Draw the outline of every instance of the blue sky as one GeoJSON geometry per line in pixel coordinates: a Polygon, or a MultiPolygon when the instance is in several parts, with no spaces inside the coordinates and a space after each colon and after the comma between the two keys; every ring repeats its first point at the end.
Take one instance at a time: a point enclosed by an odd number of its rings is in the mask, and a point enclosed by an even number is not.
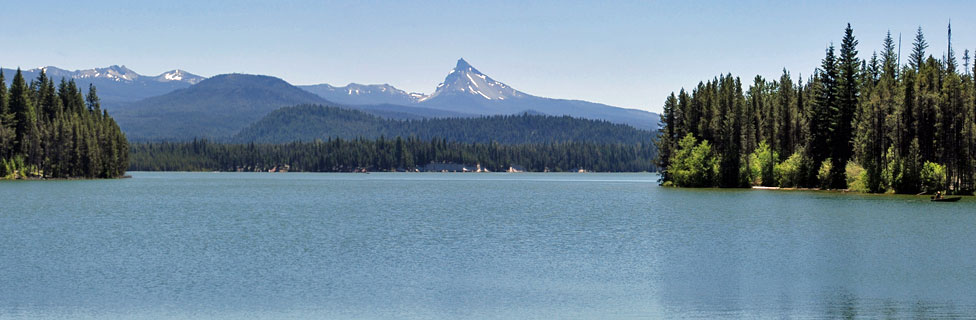
{"type": "Polygon", "coordinates": [[[929,51],[938,57],[945,51],[945,25],[952,18],[954,46],[961,61],[963,48],[976,48],[976,1],[883,2],[825,1],[809,2],[767,1],[675,2],[633,1],[346,1],[41,1],[5,1],[0,26],[0,66],[29,68],[51,65],[71,70],[122,64],[142,74],[153,75],[177,68],[204,76],[235,72],[275,75],[294,84],[388,83],[404,90],[431,93],[461,56],[484,73],[527,93],[551,97],[579,99],[659,112],[666,94],[729,71],[749,82],[756,74],[776,78],[784,67],[806,78],[818,64],[829,42],[838,43],[848,22],[853,24],[862,58],[878,49],[887,29],[902,34],[902,53],[907,57],[916,27],[922,26],[930,45],[929,51]]]}

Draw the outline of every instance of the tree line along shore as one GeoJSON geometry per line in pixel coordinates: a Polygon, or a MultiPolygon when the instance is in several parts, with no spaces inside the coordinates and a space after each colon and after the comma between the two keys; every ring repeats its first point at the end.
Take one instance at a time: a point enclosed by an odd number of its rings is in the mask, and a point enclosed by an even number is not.
{"type": "Polygon", "coordinates": [[[130,170],[144,171],[269,171],[286,166],[289,171],[314,172],[413,171],[432,164],[461,164],[485,169],[492,172],[507,171],[513,167],[532,172],[576,172],[580,170],[606,172],[639,172],[654,171],[655,146],[651,143],[622,144],[575,142],[515,144],[485,143],[467,143],[438,138],[427,140],[414,137],[394,138],[358,139],[333,138],[308,142],[295,142],[275,144],[245,143],[216,143],[205,140],[195,140],[187,142],[157,142],[132,144],[130,170]]]}
{"type": "Polygon", "coordinates": [[[665,99],[658,145],[662,184],[684,187],[740,187],[757,186],[846,190],[877,193],[888,192],[911,194],[944,190],[958,194],[972,194],[976,184],[976,85],[973,74],[976,70],[969,50],[963,51],[961,66],[952,47],[951,24],[947,30],[948,46],[940,59],[927,53],[928,46],[921,28],[917,30],[909,56],[902,58],[889,31],[879,52],[874,52],[866,59],[859,58],[856,39],[849,23],[837,51],[832,43],[827,49],[819,67],[804,80],[784,69],[779,79],[769,80],[757,75],[744,91],[741,79],[728,74],[700,83],[689,91],[682,89],[665,99]]]}
{"type": "Polygon", "coordinates": [[[74,80],[61,79],[58,85],[42,71],[39,76],[28,84],[23,76],[18,68],[8,90],[4,74],[0,70],[0,179],[58,179],[81,178],[115,178],[123,176],[128,166],[128,143],[124,134],[111,116],[102,109],[94,86],[89,85],[88,94],[84,95],[74,80]]]}

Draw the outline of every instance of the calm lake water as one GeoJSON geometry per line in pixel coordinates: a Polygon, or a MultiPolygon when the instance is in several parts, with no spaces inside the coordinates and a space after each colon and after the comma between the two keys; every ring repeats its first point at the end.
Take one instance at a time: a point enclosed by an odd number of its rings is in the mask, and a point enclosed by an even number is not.
{"type": "Polygon", "coordinates": [[[655,174],[369,174],[155,173],[135,172],[130,180],[0,182],[0,319],[67,318],[385,318],[458,319],[667,318],[896,317],[948,318],[976,316],[976,201],[969,198],[957,203],[932,203],[922,198],[812,192],[658,188],[655,174]]]}

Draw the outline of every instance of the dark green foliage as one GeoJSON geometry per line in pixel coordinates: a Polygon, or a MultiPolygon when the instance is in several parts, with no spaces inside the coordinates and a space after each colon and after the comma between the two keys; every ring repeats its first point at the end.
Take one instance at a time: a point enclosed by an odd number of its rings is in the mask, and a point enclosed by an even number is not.
{"type": "Polygon", "coordinates": [[[718,117],[720,124],[716,131],[720,139],[715,140],[719,153],[719,160],[718,185],[722,187],[736,187],[741,185],[742,181],[740,174],[741,156],[743,149],[742,137],[743,107],[745,103],[740,80],[729,75],[719,79],[719,88],[718,117]]]}
{"type": "MultiPolygon", "coordinates": [[[[670,167],[673,150],[679,146],[673,145],[679,133],[675,129],[681,127],[679,119],[682,119],[680,114],[676,114],[680,109],[678,100],[673,93],[666,99],[663,109],[663,113],[661,117],[661,122],[659,126],[659,138],[654,141],[658,149],[658,157],[656,161],[656,165],[663,170],[659,171],[661,181],[671,181],[670,167]]],[[[680,94],[684,95],[683,89],[680,94]]],[[[692,138],[694,136],[689,134],[692,138]]]]}
{"type": "Polygon", "coordinates": [[[7,88],[5,84],[5,77],[2,71],[0,71],[0,159],[7,159],[12,158],[14,150],[15,135],[14,116],[10,111],[8,101],[8,96],[7,88]]]}
{"type": "Polygon", "coordinates": [[[837,106],[832,125],[833,133],[831,147],[832,171],[830,175],[830,189],[846,189],[846,166],[853,153],[852,142],[852,126],[855,112],[858,104],[859,92],[858,76],[861,63],[857,57],[857,47],[858,42],[853,35],[853,30],[848,23],[841,46],[837,82],[837,106]]]}
{"type": "Polygon", "coordinates": [[[654,170],[655,147],[650,144],[604,144],[577,142],[509,145],[494,143],[472,143],[450,142],[444,139],[422,140],[414,137],[389,139],[381,137],[375,140],[359,139],[333,139],[311,142],[295,142],[283,144],[221,144],[198,139],[191,142],[134,144],[131,149],[130,170],[165,171],[264,171],[287,166],[291,171],[318,172],[350,172],[365,169],[371,171],[413,170],[419,166],[432,163],[454,163],[480,166],[491,171],[504,171],[513,166],[520,166],[529,171],[575,171],[580,169],[602,172],[637,172],[654,170]]]}
{"type": "MultiPolygon", "coordinates": [[[[971,193],[976,187],[976,80],[969,70],[958,71],[951,43],[951,28],[948,33],[950,46],[941,60],[926,55],[927,44],[920,28],[906,66],[899,65],[896,44],[889,31],[882,44],[882,50],[865,61],[858,58],[853,30],[848,24],[841,45],[839,57],[834,56],[833,46],[827,49],[820,68],[805,83],[801,77],[795,86],[785,70],[779,81],[769,82],[757,76],[747,91],[748,103],[741,109],[739,118],[729,116],[729,112],[736,110],[734,90],[723,89],[722,83],[731,76],[699,84],[687,103],[668,103],[668,113],[676,115],[693,115],[694,119],[666,121],[662,134],[658,146],[669,146],[668,154],[686,154],[704,142],[712,143],[712,156],[718,159],[718,174],[706,183],[675,183],[673,156],[662,170],[671,174],[661,177],[664,184],[707,186],[733,186],[731,164],[741,160],[740,180],[747,184],[770,185],[768,157],[779,156],[772,170],[776,185],[784,187],[817,187],[875,192],[918,193],[947,189],[952,193],[971,193]],[[679,133],[690,133],[697,142],[690,150],[682,150],[679,133]]],[[[968,70],[971,56],[964,54],[963,65],[968,70]]]]}
{"type": "Polygon", "coordinates": [[[866,65],[863,71],[863,97],[860,101],[857,118],[857,133],[855,137],[855,151],[860,164],[864,168],[866,177],[864,184],[865,189],[870,192],[883,192],[885,188],[883,178],[884,168],[885,144],[884,127],[886,116],[884,111],[883,94],[879,86],[880,80],[880,66],[876,55],[872,55],[871,63],[866,65]]]}
{"type": "Polygon", "coordinates": [[[799,126],[797,122],[801,116],[797,114],[796,97],[796,90],[788,72],[785,68],[781,77],[775,92],[778,97],[777,105],[778,111],[775,134],[776,141],[767,141],[778,148],[781,159],[783,160],[794,152],[794,147],[798,138],[799,126]]]}
{"type": "Polygon", "coordinates": [[[3,82],[3,75],[0,71],[0,164],[0,178],[114,178],[123,175],[128,164],[128,144],[124,135],[111,117],[101,111],[94,87],[90,87],[87,108],[85,97],[77,88],[73,80],[68,82],[62,80],[60,86],[55,89],[54,82],[43,73],[28,86],[18,69],[8,92],[3,82]]]}
{"type": "MultiPolygon", "coordinates": [[[[835,116],[838,112],[837,97],[837,66],[832,43],[827,50],[818,73],[819,77],[815,78],[816,97],[810,117],[810,127],[811,137],[808,142],[807,149],[814,163],[819,164],[832,156],[831,142],[837,140],[835,135],[836,123],[835,116]]],[[[806,186],[811,187],[820,185],[819,181],[807,181],[806,186]]]]}
{"type": "Polygon", "coordinates": [[[30,96],[30,91],[25,82],[19,67],[10,88],[9,107],[9,111],[13,116],[13,121],[15,128],[15,134],[13,148],[15,153],[27,155],[29,157],[36,156],[33,144],[36,131],[37,120],[33,102],[30,96]]]}
{"type": "Polygon", "coordinates": [[[449,141],[511,144],[577,142],[614,143],[647,143],[653,140],[653,133],[622,124],[614,124],[606,121],[581,119],[564,116],[560,117],[528,114],[488,116],[469,118],[443,118],[412,120],[395,120],[382,118],[360,111],[321,105],[301,105],[278,109],[244,129],[233,138],[233,142],[279,143],[334,138],[352,139],[361,137],[371,139],[381,137],[411,136],[426,140],[433,138],[443,138],[449,141]]]}
{"type": "Polygon", "coordinates": [[[917,30],[916,37],[913,44],[913,48],[912,52],[909,57],[908,62],[909,66],[917,72],[922,65],[925,59],[925,49],[929,48],[924,36],[921,26],[919,26],[917,30]]]}

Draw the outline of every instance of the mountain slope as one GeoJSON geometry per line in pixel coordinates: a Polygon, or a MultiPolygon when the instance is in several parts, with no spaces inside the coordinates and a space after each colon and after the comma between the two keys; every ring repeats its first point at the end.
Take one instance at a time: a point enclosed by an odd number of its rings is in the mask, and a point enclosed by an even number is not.
{"type": "MultiPolygon", "coordinates": [[[[90,83],[96,86],[103,108],[114,109],[125,103],[163,94],[179,89],[188,87],[203,80],[205,78],[180,70],[174,70],[155,76],[145,76],[123,66],[114,65],[109,67],[70,71],[51,66],[26,70],[21,71],[23,75],[28,82],[37,78],[42,70],[57,84],[63,79],[74,79],[85,91],[90,83]]],[[[15,70],[3,69],[6,79],[10,81],[15,70]]]]}
{"type": "Polygon", "coordinates": [[[323,140],[336,137],[348,139],[356,138],[401,137],[413,136],[423,139],[439,138],[466,143],[477,142],[483,143],[494,142],[509,144],[575,142],[618,143],[630,144],[651,143],[653,132],[636,129],[630,126],[603,121],[527,114],[487,116],[471,118],[442,118],[405,121],[386,119],[359,111],[319,105],[300,105],[276,110],[235,135],[233,141],[240,142],[280,143],[284,142],[323,140]]]}
{"type": "Polygon", "coordinates": [[[217,138],[230,136],[242,128],[281,107],[299,104],[325,104],[329,102],[313,94],[295,87],[280,79],[268,76],[240,74],[226,74],[212,77],[190,87],[128,104],[116,112],[118,122],[129,138],[135,140],[188,139],[199,137],[217,138]]]}

